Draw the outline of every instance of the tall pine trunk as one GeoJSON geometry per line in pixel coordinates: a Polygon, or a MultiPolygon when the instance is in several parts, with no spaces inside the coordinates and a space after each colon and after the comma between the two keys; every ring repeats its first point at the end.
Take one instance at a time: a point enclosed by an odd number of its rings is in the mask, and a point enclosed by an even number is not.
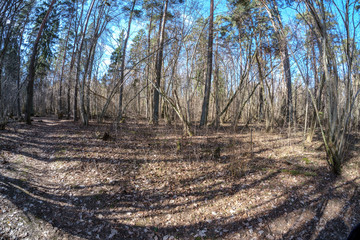
{"type": "Polygon", "coordinates": [[[200,127],[204,126],[207,122],[208,113],[209,109],[209,105],[211,86],[212,69],[213,49],[213,22],[214,4],[214,0],[210,0],[210,7],[209,28],[208,44],[207,49],[207,67],[205,83],[204,96],[202,107],[202,112],[200,122],[200,127]]]}
{"type": "Polygon", "coordinates": [[[28,76],[27,95],[26,106],[25,119],[27,124],[31,124],[31,114],[33,110],[33,94],[34,88],[35,70],[37,51],[41,36],[46,23],[54,4],[55,4],[56,0],[52,0],[52,1],[46,14],[42,22],[38,32],[37,37],[34,43],[33,50],[32,54],[31,55],[30,61],[28,69],[28,76]]]}
{"type": "Polygon", "coordinates": [[[73,17],[73,15],[72,14],[70,21],[69,27],[65,42],[65,47],[62,62],[61,72],[60,76],[59,85],[59,94],[58,113],[58,117],[59,119],[62,118],[64,113],[63,108],[63,97],[62,93],[63,85],[63,80],[65,65],[67,53],[67,49],[68,43],[70,36],[73,17]]]}
{"type": "Polygon", "coordinates": [[[162,67],[163,58],[164,40],[165,25],[166,21],[166,17],[168,5],[169,0],[165,0],[164,8],[163,11],[161,24],[160,29],[159,43],[159,47],[158,52],[156,56],[156,79],[154,92],[153,103],[153,111],[152,120],[154,125],[158,125],[159,115],[159,103],[160,95],[158,90],[160,90],[161,73],[162,67]]]}
{"type": "MultiPolygon", "coordinates": [[[[150,90],[150,86],[149,81],[152,81],[148,78],[150,78],[150,66],[152,58],[153,57],[149,57],[147,61],[146,74],[146,113],[146,117],[149,121],[150,120],[149,118],[150,114],[149,113],[151,108],[150,105],[150,97],[151,95],[150,90]]],[[[151,35],[153,16],[151,11],[148,34],[147,45],[147,56],[150,56],[151,48],[151,35]]]]}

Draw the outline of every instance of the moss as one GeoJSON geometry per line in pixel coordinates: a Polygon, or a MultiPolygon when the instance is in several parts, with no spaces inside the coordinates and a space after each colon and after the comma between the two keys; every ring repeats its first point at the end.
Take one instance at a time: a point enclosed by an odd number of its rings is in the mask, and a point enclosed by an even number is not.
{"type": "Polygon", "coordinates": [[[304,164],[310,164],[311,162],[308,158],[304,157],[302,160],[306,163],[304,164]]]}
{"type": "Polygon", "coordinates": [[[55,155],[55,161],[57,161],[62,158],[62,157],[66,155],[66,149],[60,149],[62,150],[58,150],[54,155],[55,155]]]}
{"type": "Polygon", "coordinates": [[[313,172],[305,172],[304,175],[307,176],[317,176],[317,173],[313,172]]]}
{"type": "Polygon", "coordinates": [[[181,151],[181,142],[179,141],[177,141],[176,146],[176,151],[179,152],[181,151]]]}
{"type": "Polygon", "coordinates": [[[291,175],[298,175],[302,173],[298,170],[293,170],[285,169],[280,170],[285,173],[289,173],[291,175]]]}
{"type": "Polygon", "coordinates": [[[298,170],[292,170],[286,169],[282,169],[281,172],[288,173],[291,175],[295,176],[297,175],[312,176],[316,176],[318,175],[314,172],[305,172],[298,170]]]}
{"type": "Polygon", "coordinates": [[[24,183],[28,181],[26,178],[21,178],[19,179],[21,182],[25,182],[24,183]]]}

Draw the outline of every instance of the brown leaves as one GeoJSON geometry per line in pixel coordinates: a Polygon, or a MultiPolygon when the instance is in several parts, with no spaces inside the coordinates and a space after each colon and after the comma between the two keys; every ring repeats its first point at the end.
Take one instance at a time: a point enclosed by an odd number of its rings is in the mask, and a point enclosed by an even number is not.
{"type": "MultiPolygon", "coordinates": [[[[314,214],[322,209],[316,206],[324,199],[329,199],[334,196],[339,210],[346,200],[351,208],[345,215],[350,219],[352,211],[360,208],[352,204],[357,202],[349,196],[354,192],[352,184],[344,191],[340,188],[332,188],[331,179],[320,175],[295,174],[294,170],[303,172],[319,172],[327,164],[317,159],[323,157],[316,152],[303,152],[302,144],[298,141],[302,135],[293,139],[286,139],[280,135],[255,132],[253,136],[254,155],[251,159],[250,137],[248,133],[239,134],[225,131],[203,133],[198,131],[199,136],[182,138],[182,131],[160,125],[155,129],[143,123],[128,122],[122,125],[118,135],[108,131],[108,126],[94,123],[88,128],[78,128],[70,121],[45,120],[41,123],[36,121],[32,128],[26,129],[19,127],[18,133],[8,133],[0,135],[0,140],[4,142],[3,146],[17,146],[16,151],[6,147],[7,164],[11,170],[0,167],[0,175],[19,180],[29,195],[18,189],[14,189],[15,197],[12,201],[17,202],[19,210],[26,208],[29,216],[34,215],[53,223],[45,227],[50,229],[54,226],[69,233],[74,237],[89,238],[124,238],[137,239],[145,237],[169,240],[175,238],[185,239],[204,238],[239,239],[244,238],[275,239],[282,238],[284,233],[299,228],[304,229],[304,233],[292,234],[306,239],[308,228],[306,221],[313,221],[314,214]],[[105,135],[94,136],[95,131],[102,133],[108,133],[112,141],[100,139],[105,135]],[[26,196],[35,196],[31,208],[24,200],[26,196]],[[328,189],[332,189],[332,195],[328,195],[328,189]],[[286,164],[289,159],[293,160],[291,164],[286,164]],[[295,223],[289,227],[286,222],[295,223]],[[10,140],[17,138],[16,144],[10,140]],[[41,204],[35,199],[41,199],[41,204]]],[[[0,191],[7,191],[10,185],[0,191]]],[[[40,235],[30,235],[35,239],[40,235]]],[[[330,212],[334,208],[327,207],[330,212]]],[[[320,216],[317,223],[321,222],[320,216]]]]}

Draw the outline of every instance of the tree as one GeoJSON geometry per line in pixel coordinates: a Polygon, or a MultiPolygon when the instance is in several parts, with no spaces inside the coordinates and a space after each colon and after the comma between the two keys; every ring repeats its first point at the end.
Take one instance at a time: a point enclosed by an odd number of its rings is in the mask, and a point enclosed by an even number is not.
{"type": "Polygon", "coordinates": [[[155,68],[156,74],[153,102],[153,111],[152,120],[154,125],[158,125],[159,115],[159,99],[160,95],[159,91],[161,78],[161,72],[163,60],[164,40],[165,38],[164,33],[165,35],[165,30],[166,18],[169,0],[165,0],[164,6],[162,12],[162,18],[159,31],[159,48],[157,51],[155,68]]]}
{"type": "Polygon", "coordinates": [[[135,14],[139,15],[139,11],[135,11],[136,0],[133,0],[130,9],[130,15],[129,17],[127,31],[122,48],[122,54],[120,72],[120,80],[119,99],[118,119],[119,122],[122,119],[123,115],[123,103],[122,105],[123,99],[124,77],[125,68],[126,54],[127,45],[130,35],[131,25],[134,13],[135,14]]]}
{"type": "MultiPolygon", "coordinates": [[[[71,94],[72,76],[73,70],[75,66],[75,61],[77,52],[79,45],[78,46],[79,38],[79,28],[81,24],[83,14],[84,10],[85,0],[82,0],[80,14],[78,17],[78,11],[75,11],[75,15],[74,28],[72,31],[74,31],[75,35],[73,38],[72,50],[70,64],[68,75],[67,88],[67,119],[70,119],[71,111],[71,94]]],[[[73,110],[76,110],[73,114],[73,119],[77,121],[77,103],[78,86],[78,82],[75,81],[74,86],[74,103],[76,102],[73,106],[73,110]],[[74,106],[76,106],[76,109],[74,109],[74,106]]],[[[78,7],[78,1],[74,1],[75,7],[76,10],[78,7]]]]}
{"type": "MultiPolygon", "coordinates": [[[[47,21],[44,27],[41,39],[39,43],[37,57],[37,62],[35,72],[35,79],[34,86],[37,91],[35,92],[34,99],[33,113],[44,114],[48,112],[52,112],[52,108],[54,107],[54,98],[53,90],[47,86],[51,85],[50,78],[50,73],[55,72],[59,66],[57,62],[53,62],[54,58],[56,60],[55,56],[56,48],[53,47],[57,42],[58,38],[58,34],[60,21],[59,17],[58,10],[61,5],[55,3],[54,9],[49,16],[47,21]],[[47,102],[40,99],[48,93],[50,93],[49,105],[46,104],[47,102]]],[[[43,18],[47,11],[49,6],[47,2],[45,2],[35,9],[36,11],[35,27],[32,35],[35,35],[37,30],[41,23],[43,18]]]]}
{"type": "Polygon", "coordinates": [[[49,8],[45,15],[43,19],[37,35],[36,39],[34,43],[33,50],[30,59],[30,61],[28,69],[28,76],[27,95],[26,106],[25,119],[27,124],[31,124],[31,116],[33,105],[33,101],[34,81],[35,75],[36,59],[38,48],[38,47],[42,33],[48,18],[56,1],[57,0],[52,0],[49,6],[49,8]]]}
{"type": "Polygon", "coordinates": [[[282,61],[283,69],[287,87],[287,95],[286,114],[286,118],[290,125],[293,120],[293,111],[292,94],[290,61],[288,50],[288,43],[278,8],[276,0],[270,0],[269,2],[262,0],[261,1],[267,12],[278,37],[280,50],[282,55],[282,61]]]}
{"type": "MultiPolygon", "coordinates": [[[[319,50],[321,58],[320,66],[323,73],[324,81],[326,85],[326,119],[324,116],[325,114],[319,112],[315,98],[311,91],[309,91],[316,114],[325,148],[328,162],[333,172],[338,175],[341,174],[342,165],[345,154],[345,147],[347,138],[347,134],[350,128],[349,124],[355,101],[360,91],[359,89],[354,95],[351,90],[353,80],[351,76],[347,71],[352,71],[353,63],[351,59],[353,59],[355,51],[349,50],[355,48],[355,43],[354,38],[356,29],[360,26],[353,21],[353,36],[350,35],[349,9],[350,5],[349,1],[346,1],[344,10],[342,10],[334,3],[342,18],[346,35],[344,38],[342,49],[345,57],[347,66],[344,70],[342,76],[345,80],[341,88],[342,83],[340,80],[340,73],[337,68],[337,54],[334,42],[331,37],[330,25],[328,21],[329,15],[325,6],[324,1],[315,2],[310,0],[306,0],[305,5],[311,16],[315,25],[314,31],[318,33],[319,50]],[[341,96],[340,92],[346,97],[341,102],[341,96]]],[[[306,78],[302,72],[303,78],[306,82],[306,78]]]]}
{"type": "Polygon", "coordinates": [[[124,107],[123,112],[126,113],[126,106],[129,106],[130,102],[136,99],[136,111],[139,117],[141,114],[141,109],[142,111],[141,105],[145,105],[145,116],[146,114],[146,100],[144,104],[142,104],[141,99],[147,99],[147,94],[145,93],[143,97],[141,96],[144,90],[148,89],[148,81],[146,81],[145,73],[147,67],[145,61],[140,64],[135,64],[142,61],[141,59],[145,58],[148,53],[143,51],[143,49],[146,49],[147,43],[147,38],[146,33],[144,29],[140,29],[137,33],[135,37],[133,38],[130,50],[128,64],[131,66],[135,65],[133,73],[133,81],[131,87],[133,88],[134,94],[130,101],[128,101],[124,107]],[[141,89],[138,89],[140,85],[141,89]]]}
{"type": "Polygon", "coordinates": [[[209,109],[209,105],[211,86],[212,69],[213,49],[213,31],[214,9],[214,1],[210,0],[210,7],[209,28],[208,44],[207,49],[207,58],[206,77],[205,82],[204,97],[202,107],[202,112],[200,122],[200,127],[204,126],[207,122],[208,113],[209,109]]]}
{"type": "MultiPolygon", "coordinates": [[[[151,35],[153,27],[154,14],[154,9],[156,6],[156,2],[150,1],[144,1],[143,8],[146,12],[147,14],[146,15],[149,19],[148,29],[147,40],[147,48],[146,46],[147,51],[146,51],[148,56],[149,56],[152,48],[151,47],[151,35]]],[[[150,88],[149,83],[151,75],[150,73],[151,63],[152,58],[150,56],[147,60],[146,74],[145,79],[146,77],[146,86],[147,84],[146,93],[146,118],[149,119],[150,117],[150,102],[151,104],[150,98],[151,94],[150,93],[150,88]]]]}
{"type": "Polygon", "coordinates": [[[64,45],[63,55],[62,62],[60,77],[59,84],[59,92],[58,113],[58,118],[60,119],[62,118],[64,114],[63,97],[63,82],[65,67],[69,42],[72,30],[72,26],[74,21],[75,15],[75,3],[71,2],[67,2],[65,3],[67,7],[65,10],[67,13],[67,15],[64,14],[63,16],[68,18],[68,22],[66,23],[68,28],[64,45]]]}
{"type": "MultiPolygon", "coordinates": [[[[78,84],[80,76],[80,72],[81,60],[82,52],[86,34],[88,25],[92,10],[94,6],[96,0],[92,0],[92,1],[88,10],[85,21],[83,30],[81,34],[80,44],[79,46],[77,63],[76,76],[75,81],[76,85],[78,84]]],[[[85,83],[83,83],[81,87],[80,97],[81,99],[81,119],[84,126],[88,125],[88,119],[85,113],[84,98],[84,94],[85,83]]],[[[77,118],[77,114],[76,116],[77,108],[77,90],[75,87],[74,106],[74,119],[76,122],[77,118]]]]}
{"type": "MultiPolygon", "coordinates": [[[[17,50],[10,48],[18,46],[14,37],[17,33],[18,27],[17,28],[18,23],[17,19],[19,15],[22,16],[21,12],[25,6],[25,2],[21,0],[15,1],[2,1],[0,4],[0,124],[2,129],[6,123],[6,119],[7,109],[10,101],[9,100],[5,102],[5,93],[4,74],[4,67],[6,67],[5,60],[6,55],[13,54],[15,50],[18,54],[17,50]]],[[[11,65],[14,66],[14,59],[11,59],[12,61],[11,65]]]]}

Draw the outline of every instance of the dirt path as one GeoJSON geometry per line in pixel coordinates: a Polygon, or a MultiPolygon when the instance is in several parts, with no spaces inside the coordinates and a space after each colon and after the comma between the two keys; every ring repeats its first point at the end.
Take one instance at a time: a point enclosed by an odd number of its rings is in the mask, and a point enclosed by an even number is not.
{"type": "Polygon", "coordinates": [[[346,161],[342,178],[336,178],[329,173],[323,152],[316,149],[321,143],[315,143],[304,150],[301,140],[301,134],[288,137],[281,134],[269,134],[259,130],[255,131],[252,144],[249,131],[235,133],[224,128],[219,131],[204,130],[191,138],[181,138],[181,132],[167,126],[153,127],[144,123],[128,122],[117,128],[109,124],[98,125],[94,123],[89,128],[82,128],[70,121],[60,121],[49,118],[36,118],[32,126],[15,123],[10,124],[6,130],[0,133],[0,239],[196,239],[344,239],[356,223],[360,221],[359,169],[360,161],[356,153],[359,149],[355,137],[351,160],[346,161]],[[100,138],[106,130],[112,138],[105,142],[100,138]]]}

